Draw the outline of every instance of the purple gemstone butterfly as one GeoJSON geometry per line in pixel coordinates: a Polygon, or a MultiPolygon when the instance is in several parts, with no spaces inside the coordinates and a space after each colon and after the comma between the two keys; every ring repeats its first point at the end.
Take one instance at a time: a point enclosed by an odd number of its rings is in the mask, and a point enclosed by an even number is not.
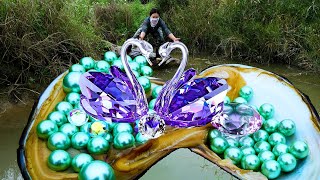
{"type": "Polygon", "coordinates": [[[155,138],[164,133],[166,125],[177,127],[184,127],[204,126],[213,120],[216,116],[220,116],[223,110],[224,97],[226,96],[228,86],[226,80],[214,77],[195,78],[196,72],[193,68],[183,72],[187,64],[188,48],[181,42],[166,43],[159,48],[159,53],[162,57],[164,61],[168,59],[172,50],[177,48],[182,51],[182,60],[178,69],[173,78],[164,85],[156,100],[154,112],[148,112],[148,106],[146,97],[143,89],[134,75],[129,66],[126,56],[126,50],[130,45],[134,45],[138,47],[143,55],[147,58],[148,62],[152,65],[148,58],[153,49],[151,45],[145,41],[133,39],[129,39],[123,45],[121,49],[121,59],[126,73],[122,72],[119,68],[112,66],[109,74],[98,72],[88,72],[82,75],[79,82],[82,94],[80,103],[86,112],[95,118],[108,121],[132,123],[139,119],[139,131],[144,135],[155,138]]]}

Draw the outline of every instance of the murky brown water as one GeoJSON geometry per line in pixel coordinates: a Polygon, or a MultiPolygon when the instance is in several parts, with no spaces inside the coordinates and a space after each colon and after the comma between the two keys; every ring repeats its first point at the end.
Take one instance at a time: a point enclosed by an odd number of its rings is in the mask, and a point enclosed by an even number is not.
{"type": "MultiPolygon", "coordinates": [[[[201,157],[192,153],[189,150],[183,149],[174,152],[162,160],[149,170],[141,179],[212,179],[212,177],[216,177],[219,179],[232,179],[232,176],[224,172],[219,170],[219,168],[201,157]],[[165,169],[166,173],[162,173],[165,169]]],[[[20,105],[13,108],[8,107],[6,111],[0,114],[0,155],[1,159],[0,168],[0,179],[22,179],[17,164],[16,157],[16,151],[18,147],[18,142],[23,129],[27,122],[28,117],[32,107],[33,102],[30,102],[26,105],[20,105]]],[[[263,65],[251,63],[245,65],[249,65],[259,67],[286,77],[299,89],[304,93],[309,96],[313,104],[319,113],[320,111],[320,78],[319,74],[306,73],[305,71],[294,68],[284,65],[263,65]]],[[[236,63],[229,61],[220,61],[209,58],[190,58],[188,65],[188,67],[193,67],[199,72],[209,66],[225,63],[236,63]]],[[[178,66],[176,65],[171,65],[162,69],[155,70],[154,76],[162,78],[166,80],[171,78],[178,66]]]]}

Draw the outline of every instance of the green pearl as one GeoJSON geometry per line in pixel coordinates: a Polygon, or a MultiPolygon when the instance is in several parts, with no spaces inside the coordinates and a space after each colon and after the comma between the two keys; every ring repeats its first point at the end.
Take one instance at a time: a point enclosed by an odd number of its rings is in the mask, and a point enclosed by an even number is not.
{"type": "Polygon", "coordinates": [[[81,168],[85,165],[93,161],[94,160],[89,154],[83,153],[79,153],[81,154],[77,154],[72,160],[71,165],[74,171],[76,172],[80,172],[81,168]]]}
{"type": "Polygon", "coordinates": [[[109,131],[112,131],[114,128],[118,123],[110,122],[106,122],[108,125],[109,131]]]}
{"type": "Polygon", "coordinates": [[[240,90],[239,92],[239,96],[245,99],[247,102],[251,100],[253,96],[253,89],[251,87],[247,86],[243,86],[240,90]]]}
{"type": "Polygon", "coordinates": [[[145,66],[148,64],[147,59],[143,56],[136,56],[134,59],[134,61],[138,63],[140,67],[145,66]]]}
{"type": "Polygon", "coordinates": [[[128,123],[119,123],[115,125],[113,129],[113,136],[115,137],[118,133],[125,132],[132,133],[133,131],[133,130],[132,126],[128,123]]]}
{"type": "Polygon", "coordinates": [[[107,140],[105,139],[101,136],[96,136],[89,140],[88,145],[87,143],[87,148],[89,153],[97,155],[99,154],[103,154],[107,153],[110,148],[110,146],[107,140]]]}
{"type": "Polygon", "coordinates": [[[276,144],[273,148],[272,150],[273,154],[277,157],[281,155],[282,154],[288,153],[289,151],[289,147],[285,144],[276,144]]]}
{"type": "Polygon", "coordinates": [[[91,122],[87,122],[89,123],[86,123],[80,127],[80,131],[82,132],[89,133],[87,134],[91,133],[89,131],[92,123],[91,122]]]}
{"type": "Polygon", "coordinates": [[[69,93],[69,92],[73,92],[80,93],[80,91],[79,80],[82,73],[80,72],[69,72],[63,79],[63,86],[64,92],[69,93]]]}
{"type": "Polygon", "coordinates": [[[247,104],[248,103],[247,100],[242,97],[239,97],[235,98],[233,102],[243,104],[247,104]]]}
{"type": "Polygon", "coordinates": [[[273,117],[274,115],[274,106],[268,103],[264,103],[266,104],[261,105],[259,109],[259,111],[260,115],[264,117],[267,120],[273,117]]]}
{"type": "Polygon", "coordinates": [[[54,122],[51,120],[44,120],[40,122],[37,126],[37,127],[36,131],[39,138],[44,139],[48,139],[49,136],[58,131],[58,127],[55,122],[54,122]]]}
{"type": "Polygon", "coordinates": [[[133,73],[136,78],[139,78],[140,77],[140,73],[136,71],[132,70],[133,73]]]}
{"type": "Polygon", "coordinates": [[[268,119],[270,120],[266,120],[263,124],[263,128],[269,133],[277,132],[275,131],[278,129],[279,123],[277,120],[273,119],[268,119]]]}
{"type": "Polygon", "coordinates": [[[116,53],[112,52],[113,51],[109,51],[105,53],[104,56],[104,60],[111,64],[113,61],[117,59],[117,57],[116,53]]]}
{"type": "Polygon", "coordinates": [[[296,166],[297,165],[297,161],[295,157],[292,154],[288,153],[284,153],[286,154],[282,154],[278,157],[277,161],[280,165],[282,171],[285,172],[289,172],[293,170],[296,166]]]}
{"type": "Polygon", "coordinates": [[[254,154],[249,154],[251,155],[247,155],[242,158],[241,162],[242,168],[248,170],[252,170],[257,171],[260,167],[260,161],[258,157],[254,154]]]}
{"type": "Polygon", "coordinates": [[[269,160],[265,162],[264,162],[261,167],[261,171],[263,175],[264,174],[268,179],[273,179],[277,178],[280,174],[281,173],[281,169],[280,165],[277,161],[273,160],[269,160]]]}
{"type": "Polygon", "coordinates": [[[132,56],[126,55],[128,62],[129,62],[133,61],[131,57],[132,56]]]}
{"type": "Polygon", "coordinates": [[[294,157],[298,159],[302,159],[308,156],[309,152],[309,148],[307,144],[305,142],[301,141],[296,141],[294,142],[293,142],[289,149],[289,151],[294,157]]]}
{"type": "Polygon", "coordinates": [[[113,137],[110,133],[106,133],[103,137],[110,143],[114,142],[113,141],[113,137]]]}
{"type": "Polygon", "coordinates": [[[97,61],[95,64],[94,69],[98,71],[99,72],[109,73],[110,65],[109,63],[103,60],[99,60],[101,61],[97,61]]]}
{"type": "Polygon", "coordinates": [[[79,129],[74,125],[70,123],[65,123],[67,124],[62,125],[59,129],[61,132],[67,135],[71,138],[75,133],[79,131],[79,129]]]}
{"type": "Polygon", "coordinates": [[[113,144],[116,149],[125,149],[129,148],[133,146],[135,142],[135,139],[133,135],[128,132],[121,132],[117,134],[114,139],[114,144],[113,144]]]}
{"type": "Polygon", "coordinates": [[[71,92],[67,94],[65,100],[66,101],[70,103],[70,104],[74,106],[78,104],[80,101],[80,95],[79,93],[71,92]]]}
{"type": "Polygon", "coordinates": [[[95,64],[95,61],[90,57],[84,57],[80,59],[80,64],[87,70],[93,69],[95,64]]]}
{"type": "Polygon", "coordinates": [[[258,142],[254,145],[255,152],[256,151],[258,153],[265,151],[270,151],[271,149],[271,147],[269,143],[265,141],[260,141],[258,142]]]}
{"type": "Polygon", "coordinates": [[[259,158],[262,163],[269,160],[275,160],[275,155],[270,151],[263,151],[264,152],[260,152],[258,155],[259,158]]]}
{"type": "Polygon", "coordinates": [[[67,119],[65,115],[66,114],[61,113],[63,112],[58,111],[54,111],[50,113],[47,118],[49,120],[51,120],[57,124],[57,126],[60,126],[66,123],[67,123],[67,119]]]}
{"type": "Polygon", "coordinates": [[[228,147],[228,143],[225,138],[221,137],[217,137],[215,138],[211,141],[210,146],[211,150],[218,154],[222,154],[228,147]]]}
{"type": "Polygon", "coordinates": [[[286,140],[284,136],[280,133],[276,132],[273,133],[269,136],[268,141],[269,142],[271,146],[275,146],[277,144],[281,144],[279,143],[284,144],[286,144],[286,140]]]}
{"type": "Polygon", "coordinates": [[[239,143],[236,139],[232,138],[226,138],[226,139],[228,143],[229,147],[238,147],[239,145],[239,143]]]}
{"type": "Polygon", "coordinates": [[[263,130],[259,130],[257,131],[253,134],[253,138],[256,142],[263,141],[267,141],[269,136],[270,135],[266,132],[268,131],[263,130]]]}
{"type": "Polygon", "coordinates": [[[79,150],[84,149],[86,148],[88,143],[90,139],[90,137],[88,133],[82,132],[78,132],[74,134],[71,138],[71,146],[74,148],[79,150]]]}
{"type": "Polygon", "coordinates": [[[69,69],[70,72],[77,72],[84,73],[86,71],[84,67],[85,66],[83,66],[79,64],[73,64],[69,69]]]}
{"type": "Polygon", "coordinates": [[[252,154],[255,154],[255,151],[253,147],[249,147],[245,146],[246,147],[242,147],[241,149],[243,153],[244,156],[252,154]]]}
{"type": "Polygon", "coordinates": [[[296,126],[294,122],[290,119],[286,119],[282,120],[279,124],[279,128],[278,128],[280,133],[281,133],[285,136],[290,136],[294,134],[296,130],[296,126]]]}
{"type": "Polygon", "coordinates": [[[210,129],[208,133],[208,138],[209,142],[212,142],[213,139],[217,137],[221,137],[221,132],[219,130],[215,129],[210,129]]]}
{"type": "Polygon", "coordinates": [[[138,135],[135,136],[136,143],[139,144],[143,144],[149,140],[149,137],[148,139],[145,135],[144,137],[140,132],[136,134],[138,135]]]}
{"type": "Polygon", "coordinates": [[[110,165],[105,162],[98,160],[96,160],[84,165],[81,169],[79,173],[78,178],[80,180],[116,180],[114,171],[110,165]]]}
{"type": "Polygon", "coordinates": [[[52,152],[51,152],[48,158],[47,164],[49,167],[51,169],[55,171],[63,171],[69,168],[69,167],[71,163],[71,158],[69,154],[66,151],[62,150],[56,150],[52,152]]]}
{"type": "Polygon", "coordinates": [[[137,62],[131,61],[133,62],[129,62],[129,65],[132,71],[133,70],[139,72],[140,72],[140,66],[137,62]]]}
{"type": "Polygon", "coordinates": [[[146,92],[150,91],[151,89],[151,84],[150,80],[146,77],[144,76],[142,76],[138,78],[138,81],[145,91],[146,92]]]}
{"type": "Polygon", "coordinates": [[[224,104],[229,104],[231,101],[229,97],[227,96],[225,96],[224,100],[224,104]]]}
{"type": "Polygon", "coordinates": [[[57,111],[58,111],[64,114],[64,115],[68,115],[68,114],[73,108],[73,107],[70,103],[65,101],[62,101],[58,103],[55,108],[56,110],[57,111]]]}
{"type": "Polygon", "coordinates": [[[240,146],[243,147],[247,146],[248,147],[252,147],[254,145],[254,141],[251,137],[245,136],[247,137],[242,137],[239,141],[240,146]]]}
{"type": "Polygon", "coordinates": [[[234,164],[238,164],[241,160],[243,156],[243,154],[241,150],[239,148],[235,147],[230,147],[226,149],[224,153],[224,158],[227,159],[231,159],[232,163],[234,164]]]}
{"type": "Polygon", "coordinates": [[[231,115],[234,111],[233,106],[232,106],[228,104],[224,104],[223,111],[223,113],[227,115],[231,115]]]}
{"type": "Polygon", "coordinates": [[[155,87],[152,91],[152,98],[157,98],[159,95],[160,91],[161,91],[163,86],[159,86],[155,87]]]}
{"type": "Polygon", "coordinates": [[[149,77],[153,75],[153,71],[151,67],[147,66],[142,66],[140,71],[141,71],[142,76],[149,76],[149,77]]]}
{"type": "Polygon", "coordinates": [[[49,137],[47,142],[47,146],[51,151],[59,149],[65,150],[69,148],[71,144],[70,139],[67,135],[61,132],[56,132],[49,137]]]}
{"type": "Polygon", "coordinates": [[[149,103],[148,107],[150,108],[148,109],[154,109],[155,104],[156,100],[157,99],[152,99],[149,103]]]}
{"type": "Polygon", "coordinates": [[[111,65],[116,66],[122,70],[124,70],[124,67],[121,60],[117,60],[113,61],[113,64],[111,65]]]}

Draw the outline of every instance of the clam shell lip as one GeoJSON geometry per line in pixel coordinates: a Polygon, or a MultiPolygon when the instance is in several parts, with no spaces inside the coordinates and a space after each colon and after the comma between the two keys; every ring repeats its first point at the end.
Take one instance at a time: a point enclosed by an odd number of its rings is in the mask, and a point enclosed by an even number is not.
{"type": "MultiPolygon", "coordinates": [[[[276,111],[273,118],[279,120],[279,122],[284,119],[292,119],[296,125],[296,131],[292,138],[287,140],[287,144],[289,145],[296,140],[306,141],[309,146],[309,156],[297,163],[297,166],[294,171],[286,174],[282,174],[278,179],[292,179],[301,180],[314,177],[320,177],[320,171],[317,170],[320,168],[320,157],[318,153],[320,149],[320,119],[317,112],[307,96],[294,87],[289,80],[274,73],[257,68],[238,64],[224,64],[209,68],[201,72],[199,75],[201,77],[205,74],[210,76],[209,70],[220,68],[222,72],[227,72],[222,69],[225,68],[230,68],[235,70],[239,70],[241,75],[246,82],[246,85],[252,87],[255,94],[249,103],[251,104],[259,106],[265,103],[273,104],[276,111]],[[266,88],[268,93],[266,95],[266,88]],[[262,98],[256,98],[258,97],[264,97],[262,98]]],[[[218,73],[213,74],[221,74],[218,70],[218,73]]]]}

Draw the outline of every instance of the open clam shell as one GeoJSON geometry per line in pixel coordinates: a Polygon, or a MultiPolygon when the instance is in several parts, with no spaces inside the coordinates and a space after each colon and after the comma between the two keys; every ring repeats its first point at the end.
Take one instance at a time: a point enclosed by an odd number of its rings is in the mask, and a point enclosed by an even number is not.
{"type": "MultiPolygon", "coordinates": [[[[227,95],[232,99],[238,96],[238,92],[241,87],[245,85],[250,85],[253,89],[255,94],[250,103],[259,106],[264,103],[270,103],[274,105],[275,109],[275,118],[279,120],[290,118],[294,120],[297,127],[297,131],[293,138],[289,139],[289,142],[295,139],[303,140],[307,142],[310,150],[310,154],[306,159],[299,161],[297,166],[293,172],[282,174],[278,179],[317,179],[320,175],[320,171],[318,171],[320,164],[320,156],[317,155],[320,149],[319,116],[311,103],[307,97],[293,86],[288,80],[270,72],[257,68],[235,64],[231,65],[222,65],[208,68],[201,73],[198,77],[214,76],[226,79],[230,87],[227,95]]],[[[262,173],[241,169],[232,164],[230,160],[223,160],[207,147],[207,134],[212,127],[209,123],[207,126],[192,128],[169,128],[165,134],[156,139],[153,139],[142,145],[121,151],[111,148],[107,154],[93,156],[96,159],[103,160],[109,163],[113,167],[117,179],[135,179],[140,177],[150,168],[160,160],[178,148],[187,148],[221,167],[225,171],[240,179],[267,179],[262,173]]],[[[47,161],[50,151],[46,146],[46,142],[38,138],[36,132],[36,127],[38,123],[45,119],[59,101],[65,97],[62,87],[63,74],[51,84],[43,94],[33,112],[20,140],[20,147],[18,150],[18,160],[21,171],[25,179],[77,179],[78,175],[70,169],[63,172],[56,172],[48,168],[47,161]]]]}

